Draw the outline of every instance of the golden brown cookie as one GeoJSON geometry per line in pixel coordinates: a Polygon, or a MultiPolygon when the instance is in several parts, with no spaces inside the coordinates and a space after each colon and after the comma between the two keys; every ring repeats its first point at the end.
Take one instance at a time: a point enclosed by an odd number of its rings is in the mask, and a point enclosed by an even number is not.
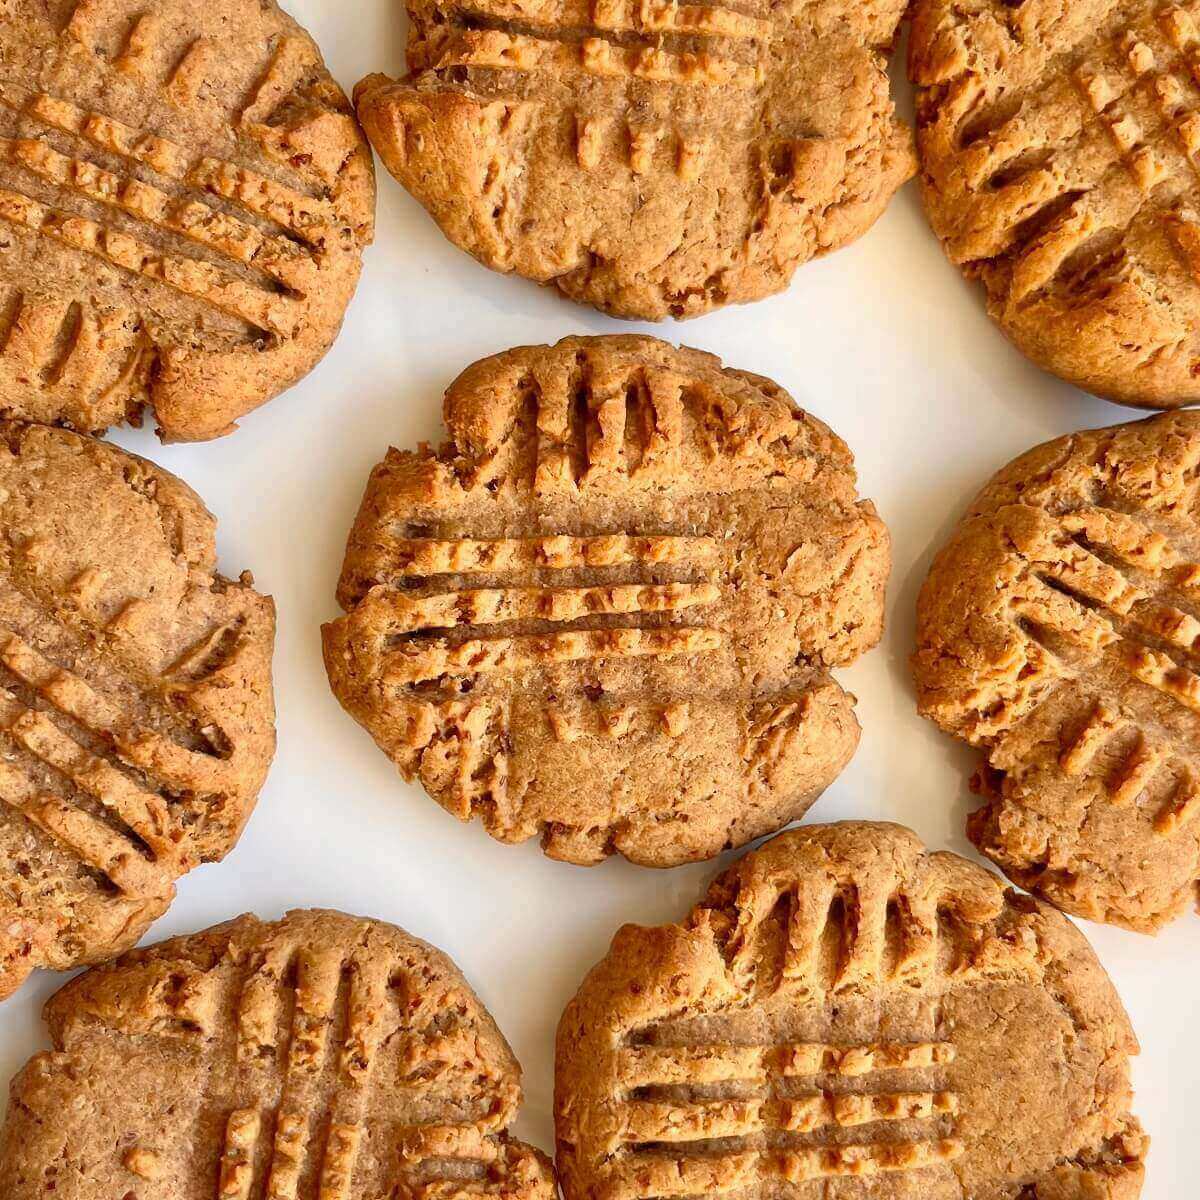
{"type": "Polygon", "coordinates": [[[272,602],[254,591],[248,575],[234,583],[216,572],[213,518],[196,495],[172,475],[121,450],[63,430],[3,421],[0,425],[0,998],[13,992],[34,966],[63,970],[110,957],[134,944],[173,899],[175,880],[198,864],[222,858],[234,845],[252,808],[275,748],[271,679],[274,613],[272,602]]]}
{"type": "Polygon", "coordinates": [[[692,316],[728,303],[752,301],[784,289],[797,266],[864,234],[915,168],[910,131],[894,115],[885,62],[906,4],[898,0],[867,6],[835,0],[778,7],[761,0],[711,5],[662,0],[409,0],[408,75],[399,80],[372,74],[354,92],[360,120],[388,170],[427,208],[449,240],[494,270],[522,275],[617,316],[651,319],[692,316]]]}
{"type": "Polygon", "coordinates": [[[391,925],[330,912],[295,912],[270,925],[248,915],[196,935],[168,941],[88,972],[54,995],[45,1009],[55,1049],[32,1058],[16,1078],[0,1145],[0,1193],[12,1200],[172,1200],[217,1197],[221,1200],[355,1200],[378,1197],[454,1197],[477,1200],[554,1200],[553,1170],[547,1157],[507,1134],[521,1101],[520,1068],[492,1019],[448,957],[391,925]]]}
{"type": "Polygon", "coordinates": [[[1019,348],[1039,365],[1098,395],[1134,405],[1168,408],[1200,400],[1200,189],[1194,164],[1200,147],[1200,4],[1141,0],[972,0],[915,0],[909,70],[919,86],[917,132],[923,192],[929,217],[950,258],[986,287],[989,312],[1019,348]]]}
{"type": "Polygon", "coordinates": [[[1122,1005],[1085,939],[1059,912],[1005,888],[996,876],[948,852],[928,853],[913,833],[893,824],[852,823],[802,828],[780,835],[724,873],[680,924],[623,927],[568,1007],[559,1025],[556,1067],[557,1163],[566,1200],[657,1200],[701,1196],[911,1200],[1135,1200],[1141,1189],[1146,1140],[1130,1111],[1129,1057],[1138,1047],[1122,1005]]]}
{"type": "Polygon", "coordinates": [[[330,347],[357,281],[362,250],[373,232],[374,186],[371,156],[344,95],[330,76],[312,39],[270,0],[1,0],[0,13],[0,407],[6,415],[98,431],[152,408],[164,437],[197,440],[228,433],[237,419],[300,379],[330,347]]]}
{"type": "Polygon", "coordinates": [[[440,451],[390,452],[371,476],[350,540],[337,596],[347,615],[323,628],[326,665],[334,693],[402,771],[463,820],[479,815],[494,838],[516,842],[540,833],[547,854],[587,865],[616,852],[638,863],[662,867],[705,857],[777,829],[804,812],[850,759],[859,738],[852,699],[829,674],[879,640],[890,555],[888,534],[870,502],[857,499],[852,458],[845,444],[768,380],[724,368],[712,356],[633,336],[567,339],[557,345],[515,349],[470,366],[447,391],[444,413],[452,440],[440,451]]]}
{"type": "Polygon", "coordinates": [[[993,477],[935,560],[919,599],[915,672],[921,712],[984,753],[976,786],[986,804],[970,818],[968,834],[1012,879],[1074,914],[1148,931],[1160,926],[1195,899],[1200,872],[1200,601],[1200,413],[1185,412],[1059,438],[1021,456],[993,477]]]}

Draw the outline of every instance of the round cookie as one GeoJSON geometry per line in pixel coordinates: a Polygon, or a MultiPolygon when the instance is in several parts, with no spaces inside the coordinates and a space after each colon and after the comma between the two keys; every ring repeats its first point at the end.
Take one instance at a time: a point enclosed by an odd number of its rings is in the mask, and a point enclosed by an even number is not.
{"type": "Polygon", "coordinates": [[[898,0],[867,6],[835,0],[779,8],[761,0],[741,0],[735,5],[624,0],[409,0],[408,76],[372,75],[359,83],[354,96],[362,125],[389,172],[424,205],[450,240],[489,268],[554,285],[562,294],[615,315],[648,319],[693,316],[730,303],[756,300],[784,289],[797,266],[863,235],[915,168],[910,131],[894,114],[886,60],[906,4],[898,0]]]}
{"type": "Polygon", "coordinates": [[[62,970],[105,959],[133,945],[174,898],[174,881],[195,866],[222,858],[236,843],[275,750],[271,680],[274,610],[271,601],[254,591],[248,575],[234,582],[216,573],[213,518],[195,494],[171,474],[117,448],[59,429],[3,421],[0,425],[0,997],[7,996],[37,965],[62,970]]]}
{"type": "Polygon", "coordinates": [[[289,1200],[356,1200],[360,1197],[475,1197],[481,1200],[554,1200],[553,1171],[548,1158],[507,1134],[521,1101],[520,1068],[494,1022],[447,956],[393,926],[331,912],[295,912],[270,925],[248,915],[205,932],[159,944],[88,972],[57,993],[45,1008],[55,1050],[32,1058],[16,1078],[0,1144],[0,1190],[7,1200],[81,1200],[279,1197],[289,1200]]]}
{"type": "Polygon", "coordinates": [[[452,439],[441,451],[391,452],[372,474],[350,539],[337,597],[347,614],[323,628],[326,664],[334,694],[400,768],[461,819],[479,816],[494,838],[515,842],[539,834],[549,855],[588,865],[616,852],[638,863],[660,867],[708,857],[774,830],[803,814],[852,756],[859,735],[852,699],[829,674],[878,642],[891,544],[872,504],[857,498],[852,458],[845,444],[768,380],[724,368],[712,356],[633,336],[567,339],[553,347],[522,347],[473,364],[448,390],[443,413],[452,439]]]}
{"type": "Polygon", "coordinates": [[[1200,866],[1200,631],[1200,528],[1196,506],[1200,484],[1200,412],[1183,412],[1059,438],[1023,455],[996,474],[935,559],[920,596],[914,669],[921,713],[982,751],[984,761],[974,785],[985,802],[967,825],[971,839],[1015,881],[1074,914],[1149,932],[1195,901],[1200,866]]]}
{"type": "Polygon", "coordinates": [[[1130,1113],[1129,1058],[1138,1048],[1119,999],[1084,938],[1059,912],[1005,888],[996,876],[948,852],[928,853],[912,832],[890,824],[850,823],[802,828],[780,835],[721,875],[690,914],[677,925],[623,927],[567,1008],[559,1024],[556,1063],[557,1162],[565,1200],[664,1200],[702,1195],[897,1200],[1134,1200],[1141,1190],[1146,1139],[1130,1113]]]}
{"type": "Polygon", "coordinates": [[[1139,406],[1170,408],[1200,400],[1200,188],[1193,163],[1200,144],[1200,81],[1193,61],[1200,46],[1200,6],[1150,0],[983,0],[966,5],[947,0],[915,0],[910,48],[910,74],[918,85],[917,140],[923,193],[930,221],[952,261],[985,285],[989,314],[1036,364],[1102,397],[1139,406]]]}
{"type": "Polygon", "coordinates": [[[167,439],[204,439],[230,432],[236,420],[303,377],[330,347],[357,282],[363,248],[373,234],[374,187],[372,159],[348,101],[328,72],[312,39],[269,0],[6,0],[0,29],[0,309],[0,406],[6,415],[96,432],[126,420],[137,422],[148,404],[167,439]]]}

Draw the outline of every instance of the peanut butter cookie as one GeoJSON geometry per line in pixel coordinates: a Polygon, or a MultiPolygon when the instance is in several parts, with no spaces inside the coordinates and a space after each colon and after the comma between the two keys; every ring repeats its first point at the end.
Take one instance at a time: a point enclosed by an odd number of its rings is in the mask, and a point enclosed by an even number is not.
{"type": "Polygon", "coordinates": [[[246,916],[196,935],[165,942],[84,974],[51,998],[46,1011],[55,1049],[32,1058],[16,1078],[0,1145],[0,1190],[7,1200],[129,1200],[173,1200],[215,1196],[225,1200],[356,1200],[368,1197],[472,1197],[478,1200],[554,1200],[553,1169],[545,1156],[507,1134],[521,1101],[520,1070],[506,1042],[453,963],[437,950],[392,926],[331,912],[296,912],[271,925],[246,916]]]}
{"type": "Polygon", "coordinates": [[[724,368],[711,356],[642,337],[603,337],[513,350],[474,364],[447,391],[444,416],[452,439],[441,451],[391,452],[372,474],[349,544],[337,597],[347,614],[324,628],[325,662],[334,693],[408,778],[417,778],[444,807],[464,820],[479,815],[493,837],[516,842],[540,833],[548,855],[591,864],[614,852],[655,867],[704,858],[772,831],[801,815],[848,762],[859,738],[852,700],[829,674],[873,646],[881,634],[890,540],[872,505],[856,496],[852,458],[845,444],[768,380],[724,368]]]}
{"type": "Polygon", "coordinates": [[[174,880],[197,865],[222,858],[234,845],[252,808],[274,750],[274,715],[270,676],[275,614],[271,601],[255,592],[248,577],[234,583],[216,572],[213,519],[195,494],[172,475],[133,455],[60,429],[3,422],[0,426],[0,997],[10,994],[36,965],[62,970],[105,959],[133,945],[174,897],[174,880]]]}
{"type": "Polygon", "coordinates": [[[389,171],[426,207],[449,239],[490,268],[553,284],[562,294],[622,317],[689,317],[729,303],[757,300],[785,288],[798,265],[856,239],[871,226],[915,168],[910,132],[894,115],[885,62],[905,6],[902,0],[865,5],[838,0],[783,6],[752,0],[728,4],[679,3],[675,0],[409,0],[408,76],[398,81],[377,74],[362,80],[355,92],[360,121],[389,171]]]}
{"type": "Polygon", "coordinates": [[[681,924],[620,929],[606,958],[588,975],[559,1025],[556,1068],[557,1161],[566,1200],[663,1200],[699,1196],[839,1198],[843,1200],[1135,1200],[1141,1189],[1146,1140],[1130,1111],[1129,1058],[1138,1048],[1122,1005],[1086,941],[1061,913],[1005,888],[998,877],[950,853],[928,853],[913,833],[895,825],[854,823],[802,828],[779,836],[720,876],[681,924]]]}
{"type": "Polygon", "coordinates": [[[911,77],[919,85],[917,135],[923,193],[930,220],[952,261],[985,286],[989,313],[1021,350],[1042,367],[1100,396],[1130,404],[1166,409],[1200,400],[1200,189],[1195,168],[1200,141],[1200,4],[1141,0],[972,0],[915,0],[910,48],[911,77]]]}
{"type": "Polygon", "coordinates": [[[3,414],[98,432],[152,407],[164,437],[206,439],[229,432],[237,419],[301,378],[330,347],[357,282],[362,251],[373,230],[374,186],[370,153],[344,94],[332,80],[312,39],[269,0],[5,0],[0,5],[0,403],[3,414]]]}
{"type": "Polygon", "coordinates": [[[1200,413],[1185,412],[1059,438],[1023,455],[994,476],[935,560],[919,599],[915,675],[921,712],[980,750],[984,760],[975,785],[986,803],[969,821],[968,834],[1011,878],[1073,914],[1148,931],[1160,926],[1195,899],[1200,870],[1200,604],[1200,413]]]}

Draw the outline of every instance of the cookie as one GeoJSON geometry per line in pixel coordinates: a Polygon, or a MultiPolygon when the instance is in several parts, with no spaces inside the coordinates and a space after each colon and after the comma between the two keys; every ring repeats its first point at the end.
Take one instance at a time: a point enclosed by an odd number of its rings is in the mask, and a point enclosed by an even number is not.
{"type": "Polygon", "coordinates": [[[55,1050],[32,1058],[16,1078],[0,1145],[0,1190],[7,1200],[92,1200],[169,1200],[215,1196],[223,1200],[355,1200],[360,1197],[469,1198],[476,1200],[554,1200],[553,1170],[546,1156],[507,1135],[521,1101],[520,1068],[494,1022],[448,957],[391,925],[332,912],[295,912],[270,925],[248,915],[202,933],[162,943],[86,973],[56,994],[45,1008],[55,1050]]]}
{"type": "Polygon", "coordinates": [[[337,596],[347,614],[323,628],[326,666],[334,693],[403,772],[464,821],[476,815],[500,841],[520,841],[539,834],[548,855],[587,865],[616,852],[637,863],[662,867],[705,857],[772,831],[801,815],[848,762],[858,742],[852,699],[829,674],[878,642],[890,553],[888,534],[869,502],[857,499],[852,459],[847,446],[767,379],[723,368],[713,356],[633,336],[567,339],[557,345],[514,349],[470,366],[447,391],[444,413],[451,440],[441,451],[391,452],[373,472],[350,538],[337,596]]]}
{"type": "Polygon", "coordinates": [[[985,803],[969,820],[968,832],[976,845],[1018,883],[1074,914],[1149,932],[1196,900],[1200,868],[1200,588],[1200,413],[1185,412],[1059,438],[1023,455],[993,477],[935,560],[919,598],[915,676],[921,713],[983,752],[975,787],[985,803]]]}
{"type": "Polygon", "coordinates": [[[915,0],[910,48],[910,74],[919,87],[916,131],[923,193],[930,220],[950,259],[985,286],[989,313],[1016,345],[1038,365],[1099,396],[1134,405],[1170,408],[1200,399],[1200,190],[1193,164],[1200,147],[1200,4],[1139,0],[982,0],[965,5],[948,0],[915,0]]]}
{"type": "Polygon", "coordinates": [[[274,752],[274,718],[271,679],[274,613],[271,601],[255,592],[248,574],[236,583],[216,573],[213,518],[195,494],[171,474],[119,449],[58,429],[0,421],[0,997],[9,995],[37,965],[63,970],[110,957],[134,944],[174,898],[174,880],[197,865],[222,858],[241,833],[274,752]]]}
{"type": "Polygon", "coordinates": [[[913,833],[893,824],[850,823],[797,829],[777,837],[721,875],[683,922],[655,927],[625,925],[569,1005],[558,1028],[555,1107],[558,1166],[565,1200],[670,1200],[675,1197],[788,1195],[845,1200],[1135,1200],[1141,1189],[1146,1140],[1130,1111],[1129,1058],[1138,1048],[1122,1005],[1085,939],[1059,912],[1005,888],[990,872],[948,852],[928,853],[913,833]]]}
{"type": "Polygon", "coordinates": [[[836,0],[779,9],[763,0],[711,5],[661,0],[409,0],[408,76],[372,75],[359,83],[354,96],[362,125],[389,172],[422,203],[452,242],[492,269],[552,284],[564,295],[625,318],[691,317],[728,303],[752,301],[784,289],[799,264],[849,243],[870,227],[915,168],[910,131],[895,115],[886,72],[887,55],[906,4],[898,0],[868,6],[836,0]]]}
{"type": "Polygon", "coordinates": [[[233,430],[236,420],[302,378],[330,347],[356,285],[363,248],[373,234],[374,187],[372,159],[348,101],[326,69],[312,39],[270,0],[2,0],[0,11],[0,407],[6,415],[97,432],[152,409],[164,437],[189,440],[215,437],[233,430]]]}

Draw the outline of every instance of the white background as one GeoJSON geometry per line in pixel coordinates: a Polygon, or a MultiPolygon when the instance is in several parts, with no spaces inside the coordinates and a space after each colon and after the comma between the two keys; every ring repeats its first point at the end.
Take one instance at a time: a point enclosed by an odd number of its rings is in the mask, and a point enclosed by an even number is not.
{"type": "MultiPolygon", "coordinates": [[[[655,872],[614,860],[590,870],[545,860],[535,842],[506,847],[452,818],[408,784],[331,697],[321,660],[319,625],[338,614],[333,594],[346,536],[369,471],[390,445],[442,440],[441,391],[467,363],[514,345],[549,342],[569,334],[645,330],[719,354],[728,364],[770,376],[847,440],[857,458],[861,493],[874,499],[893,536],[894,563],[884,643],[839,677],[858,697],[863,736],[856,758],[809,814],[809,820],[888,819],[910,825],[931,845],[975,856],[963,833],[974,755],[916,715],[908,667],[916,595],[933,555],[975,491],[997,467],[1038,442],[1075,430],[1137,418],[1138,414],[1088,397],[1029,366],[987,319],[980,296],[945,259],[923,218],[914,184],[908,185],[865,239],[829,258],[802,267],[786,294],[677,325],[639,326],[611,320],[523,280],[491,274],[447,243],[422,209],[381,170],[377,237],[340,341],[308,380],[247,419],[233,436],[200,446],[160,446],[150,430],[117,432],[113,439],[154,459],[194,486],[218,518],[222,570],[231,576],[248,567],[279,607],[275,668],[280,748],[248,831],[225,863],[202,868],[180,882],[178,900],[146,940],[195,931],[246,910],[271,919],[292,906],[329,906],[394,922],[450,953],[492,1011],[525,1069],[526,1101],[518,1132],[551,1151],[552,1042],[558,1015],[622,922],[656,923],[683,915],[720,863],[655,872]]],[[[1189,913],[1156,938],[1083,924],[1127,1005],[1143,1047],[1135,1066],[1136,1110],[1153,1138],[1144,1200],[1178,1200],[1196,1194],[1194,1114],[1200,1107],[1200,921],[1189,913]]],[[[402,74],[405,21],[400,0],[285,0],[320,45],[345,90],[371,70],[402,74]]],[[[39,1007],[61,980],[43,971],[2,1007],[0,1081],[46,1043],[39,1007]]],[[[910,108],[908,87],[894,70],[900,106],[910,108]]]]}

